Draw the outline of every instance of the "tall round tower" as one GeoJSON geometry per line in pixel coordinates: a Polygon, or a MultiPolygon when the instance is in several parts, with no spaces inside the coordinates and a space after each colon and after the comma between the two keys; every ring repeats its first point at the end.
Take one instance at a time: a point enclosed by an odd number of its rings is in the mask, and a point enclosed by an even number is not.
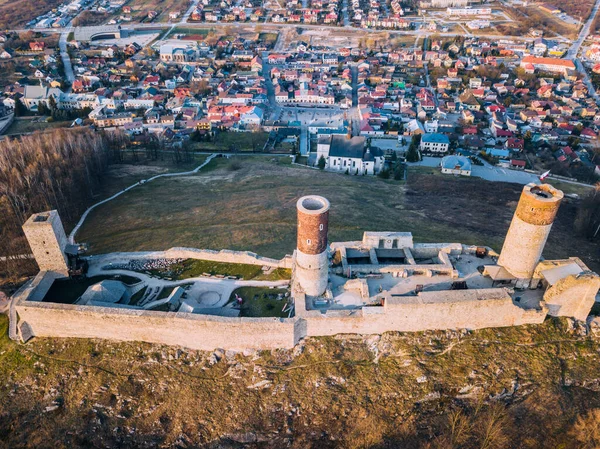
{"type": "Polygon", "coordinates": [[[298,220],[296,262],[295,274],[297,282],[308,296],[320,296],[325,292],[328,282],[328,272],[327,239],[330,202],[323,197],[311,195],[300,198],[297,203],[298,220]]]}
{"type": "Polygon", "coordinates": [[[502,266],[518,279],[525,281],[531,279],[542,254],[548,236],[563,196],[563,192],[547,184],[537,185],[530,183],[524,187],[497,263],[502,266]]]}

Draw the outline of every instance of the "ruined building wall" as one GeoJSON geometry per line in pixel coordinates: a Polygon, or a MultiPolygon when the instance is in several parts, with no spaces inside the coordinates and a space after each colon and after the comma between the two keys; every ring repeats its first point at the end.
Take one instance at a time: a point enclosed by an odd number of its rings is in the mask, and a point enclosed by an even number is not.
{"type": "Polygon", "coordinates": [[[544,295],[544,299],[549,310],[548,314],[552,316],[561,316],[572,317],[580,320],[585,321],[591,309],[594,304],[596,295],[600,287],[600,278],[594,273],[588,272],[583,274],[567,276],[548,288],[544,295]]]}
{"type": "Polygon", "coordinates": [[[329,211],[330,205],[328,200],[319,196],[306,196],[299,199],[297,203],[298,222],[297,235],[297,249],[295,253],[295,280],[303,291],[310,296],[320,296],[325,292],[328,282],[328,265],[327,242],[329,211]]]}
{"type": "Polygon", "coordinates": [[[153,343],[182,346],[199,350],[212,350],[219,348],[234,350],[292,348],[297,342],[294,338],[295,320],[274,318],[236,318],[220,317],[187,313],[171,313],[107,307],[83,306],[39,302],[35,303],[22,302],[15,305],[20,320],[28,323],[35,336],[54,337],[99,338],[122,341],[143,341],[153,343]]]}
{"type": "Polygon", "coordinates": [[[542,254],[548,236],[563,196],[562,192],[547,184],[537,186],[532,183],[524,187],[516,210],[509,229],[497,264],[502,266],[518,279],[531,279],[542,254]]]}
{"type": "Polygon", "coordinates": [[[543,322],[547,313],[547,308],[526,310],[515,304],[506,289],[475,289],[469,290],[438,292],[423,292],[414,297],[393,298],[385,303],[385,307],[368,307],[347,311],[308,311],[304,310],[306,299],[301,295],[296,298],[297,318],[305,321],[306,336],[330,336],[338,334],[379,334],[390,331],[409,332],[428,330],[461,329],[478,329],[492,327],[503,327],[527,324],[538,324],[543,322]]]}
{"type": "Polygon", "coordinates": [[[68,242],[61,220],[56,210],[53,210],[32,215],[23,226],[23,230],[30,246],[34,257],[41,271],[46,271],[53,272],[59,275],[68,275],[67,259],[64,251],[68,242]]]}
{"type": "Polygon", "coordinates": [[[94,256],[96,262],[101,264],[103,259],[112,262],[119,259],[124,261],[133,260],[164,259],[196,259],[227,263],[235,263],[285,268],[292,268],[291,256],[286,256],[281,259],[274,259],[260,256],[255,253],[247,251],[219,250],[221,251],[180,247],[175,247],[164,251],[128,252],[94,256]]]}

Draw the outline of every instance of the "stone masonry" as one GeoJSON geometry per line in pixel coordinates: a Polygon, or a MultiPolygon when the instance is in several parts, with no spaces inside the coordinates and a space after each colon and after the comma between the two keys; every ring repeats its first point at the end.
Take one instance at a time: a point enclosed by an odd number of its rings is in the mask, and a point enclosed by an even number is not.
{"type": "Polygon", "coordinates": [[[328,266],[327,243],[328,223],[330,203],[327,199],[319,196],[306,196],[299,199],[297,203],[298,218],[297,241],[297,250],[295,255],[296,265],[295,273],[297,283],[308,296],[321,296],[326,290],[328,282],[328,266]]]}
{"type": "Polygon", "coordinates": [[[531,183],[524,187],[514,216],[508,232],[497,264],[503,267],[516,278],[526,283],[531,279],[538,264],[553,222],[563,197],[563,192],[547,184],[537,185],[531,183]]]}
{"type": "Polygon", "coordinates": [[[23,226],[23,230],[28,241],[35,259],[41,271],[47,271],[64,276],[68,276],[68,266],[65,251],[68,241],[60,218],[56,209],[51,211],[35,214],[28,219],[23,226]]]}

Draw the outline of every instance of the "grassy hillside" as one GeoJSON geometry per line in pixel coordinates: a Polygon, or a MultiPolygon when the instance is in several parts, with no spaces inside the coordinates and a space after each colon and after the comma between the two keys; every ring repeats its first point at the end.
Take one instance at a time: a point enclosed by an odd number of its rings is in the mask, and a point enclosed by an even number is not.
{"type": "MultiPolygon", "coordinates": [[[[457,242],[490,246],[500,250],[523,186],[517,184],[495,183],[476,178],[458,178],[441,174],[435,169],[411,169],[406,183],[379,179],[375,177],[335,174],[290,165],[288,158],[273,158],[256,156],[214,160],[196,175],[157,180],[132,190],[93,211],[77,236],[79,241],[88,242],[93,253],[103,253],[117,251],[158,250],[178,246],[212,249],[250,250],[264,256],[280,258],[294,250],[296,238],[296,202],[299,197],[309,194],[321,194],[331,201],[329,241],[361,240],[363,231],[411,231],[417,242],[457,242]]],[[[579,256],[594,269],[600,270],[600,245],[579,237],[573,231],[576,204],[564,202],[550,236],[544,256],[550,258],[579,256]]],[[[110,172],[123,185],[128,176],[117,178],[119,166],[110,172]]]]}
{"type": "Polygon", "coordinates": [[[600,444],[598,429],[600,422],[600,338],[585,335],[566,320],[550,320],[542,325],[464,332],[387,333],[381,337],[346,336],[310,339],[292,351],[233,353],[212,353],[139,343],[123,343],[78,339],[35,339],[23,346],[6,339],[6,318],[0,315],[0,447],[63,448],[137,447],[276,448],[284,447],[305,448],[592,448],[600,444]]]}

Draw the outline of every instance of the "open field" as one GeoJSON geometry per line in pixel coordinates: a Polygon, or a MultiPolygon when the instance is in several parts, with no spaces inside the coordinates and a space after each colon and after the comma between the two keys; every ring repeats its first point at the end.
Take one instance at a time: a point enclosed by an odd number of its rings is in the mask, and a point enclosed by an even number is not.
{"type": "Polygon", "coordinates": [[[64,121],[53,121],[47,122],[44,117],[34,117],[30,118],[16,118],[4,134],[7,135],[17,135],[35,132],[36,131],[43,131],[56,128],[68,127],[72,124],[72,120],[64,121]]]}
{"type": "Polygon", "coordinates": [[[264,132],[223,132],[215,135],[213,139],[209,142],[204,141],[200,142],[192,142],[193,151],[261,151],[268,139],[270,133],[264,132]]]}
{"type": "MultiPolygon", "coordinates": [[[[170,21],[169,14],[173,12],[179,12],[179,18],[174,21],[179,21],[191,4],[191,0],[130,0],[123,5],[131,7],[131,16],[134,22],[150,22],[147,16],[149,11],[155,11],[159,14],[152,22],[166,22],[170,21]]],[[[119,10],[117,16],[122,15],[122,10],[119,10]]]]}
{"type": "Polygon", "coordinates": [[[12,0],[3,0],[0,4],[0,30],[9,29],[20,28],[39,15],[47,12],[63,3],[63,0],[38,0],[34,1],[12,0]]]}
{"type": "Polygon", "coordinates": [[[516,23],[510,24],[506,24],[496,27],[502,32],[506,33],[508,29],[512,28],[515,30],[519,30],[525,34],[532,28],[543,30],[550,35],[562,36],[569,39],[576,39],[579,30],[579,26],[569,24],[550,13],[544,11],[535,5],[524,7],[515,7],[513,11],[507,8],[516,23]]]}
{"type": "Polygon", "coordinates": [[[7,317],[0,314],[0,440],[6,448],[97,448],[104,447],[255,448],[384,449],[401,448],[577,449],[597,447],[600,401],[599,385],[600,341],[597,336],[579,336],[566,320],[549,320],[541,325],[459,332],[388,333],[380,337],[343,336],[309,339],[293,350],[252,352],[246,355],[202,352],[135,342],[123,343],[84,339],[58,339],[36,338],[25,346],[7,340],[7,317]]]}
{"type": "MultiPolygon", "coordinates": [[[[206,160],[206,156],[202,155],[194,155],[193,162],[177,164],[173,163],[171,154],[164,154],[157,160],[150,160],[146,158],[145,151],[137,149],[135,157],[133,152],[129,150],[123,152],[123,163],[110,166],[109,170],[105,174],[105,181],[100,192],[96,195],[98,201],[111,196],[121,190],[144,179],[160,174],[182,172],[190,171],[200,165],[206,160]]],[[[65,228],[71,228],[72,224],[66,223],[65,228]]]]}
{"type": "MultiPolygon", "coordinates": [[[[295,203],[300,196],[311,194],[325,195],[332,203],[329,239],[333,241],[360,239],[364,230],[379,231],[410,231],[419,242],[457,242],[490,246],[500,250],[522,188],[518,184],[494,183],[475,178],[457,178],[419,170],[410,172],[406,184],[372,177],[335,174],[289,165],[287,158],[253,157],[239,157],[229,159],[215,159],[197,175],[156,181],[135,189],[93,211],[77,236],[79,242],[89,242],[92,254],[117,251],[156,250],[179,246],[213,249],[249,250],[265,256],[279,258],[295,249],[296,218],[295,203]]],[[[600,245],[577,237],[573,230],[573,221],[576,211],[576,203],[564,202],[546,247],[545,256],[552,258],[579,256],[594,269],[600,269],[600,245]]]]}
{"type": "Polygon", "coordinates": [[[573,18],[578,20],[580,19],[584,22],[588,19],[591,12],[595,1],[591,0],[559,1],[561,0],[550,0],[543,3],[554,6],[558,8],[569,15],[573,18]]]}

